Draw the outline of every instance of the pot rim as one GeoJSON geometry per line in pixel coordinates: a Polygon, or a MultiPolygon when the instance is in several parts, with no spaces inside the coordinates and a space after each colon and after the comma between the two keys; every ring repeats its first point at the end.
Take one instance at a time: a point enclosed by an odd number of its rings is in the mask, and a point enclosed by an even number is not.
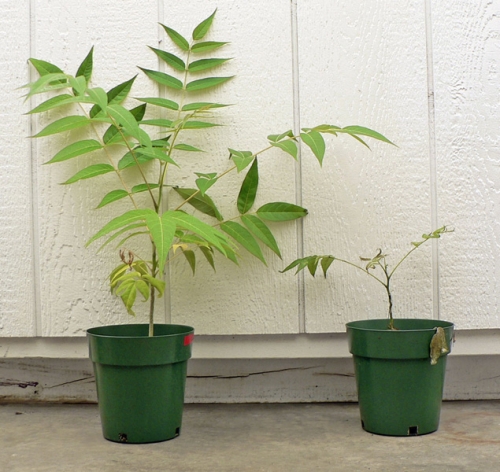
{"type": "Polygon", "coordinates": [[[354,330],[376,332],[393,333],[404,332],[406,333],[411,332],[434,331],[438,326],[447,329],[454,329],[454,323],[443,320],[424,318],[399,318],[393,319],[396,325],[400,322],[404,323],[411,322],[423,322],[430,325],[429,327],[415,328],[408,328],[402,327],[394,330],[390,330],[386,327],[374,327],[358,326],[358,324],[363,324],[372,322],[381,324],[389,322],[389,318],[366,319],[353,321],[346,323],[345,328],[354,330]]]}
{"type": "MultiPolygon", "coordinates": [[[[138,327],[146,328],[150,325],[147,323],[127,323],[125,324],[116,324],[93,327],[86,330],[86,334],[93,337],[106,338],[137,339],[150,338],[146,335],[133,334],[135,335],[115,333],[115,334],[98,332],[102,330],[125,329],[140,328],[138,327]]],[[[188,335],[194,332],[194,328],[187,325],[168,323],[154,323],[154,327],[168,327],[173,328],[177,331],[166,334],[155,334],[152,338],[170,337],[188,335]]]]}

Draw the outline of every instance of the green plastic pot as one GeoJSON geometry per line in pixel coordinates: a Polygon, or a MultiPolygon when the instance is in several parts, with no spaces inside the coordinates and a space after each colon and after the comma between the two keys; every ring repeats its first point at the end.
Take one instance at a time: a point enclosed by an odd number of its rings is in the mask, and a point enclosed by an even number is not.
{"type": "Polygon", "coordinates": [[[353,355],[362,428],[371,433],[394,436],[411,436],[431,433],[438,430],[446,366],[446,355],[440,357],[436,365],[430,364],[430,344],[437,327],[443,327],[450,351],[453,337],[453,324],[445,321],[424,319],[407,319],[395,320],[396,330],[388,330],[388,320],[366,320],[347,323],[349,350],[353,355]]]}
{"type": "Polygon", "coordinates": [[[180,434],[181,428],[187,368],[187,362],[191,355],[194,330],[188,326],[168,324],[154,324],[154,337],[148,337],[148,324],[129,324],[99,327],[87,330],[90,358],[93,362],[101,422],[104,437],[111,441],[133,443],[147,443],[163,441],[174,438],[180,434]]]}

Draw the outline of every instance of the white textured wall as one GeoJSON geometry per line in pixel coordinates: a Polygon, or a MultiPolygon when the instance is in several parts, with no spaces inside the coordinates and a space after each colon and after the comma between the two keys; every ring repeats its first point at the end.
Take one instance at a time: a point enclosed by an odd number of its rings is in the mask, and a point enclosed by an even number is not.
{"type": "MultiPolygon", "coordinates": [[[[421,0],[282,0],[245,2],[232,0],[179,2],[157,0],[112,2],[107,0],[23,1],[0,0],[0,62],[3,72],[0,79],[0,236],[2,271],[0,286],[0,336],[73,336],[96,324],[130,321],[103,282],[116,258],[95,256],[95,248],[83,249],[84,242],[107,220],[108,210],[92,211],[112,181],[103,180],[100,188],[89,189],[88,182],[67,187],[57,185],[78,170],[78,160],[68,165],[41,166],[55,151],[43,139],[33,142],[25,138],[44,124],[21,114],[28,110],[16,88],[29,80],[28,56],[45,59],[74,72],[92,45],[95,49],[94,83],[110,88],[136,74],[136,65],[155,67],[155,58],[145,47],[165,38],[156,22],[164,22],[186,35],[218,6],[211,39],[232,41],[224,53],[235,58],[226,68],[238,77],[220,89],[220,100],[237,105],[219,114],[227,126],[210,132],[209,141],[220,140],[213,153],[205,157],[207,169],[223,169],[227,163],[227,147],[256,150],[266,145],[265,135],[299,125],[308,126],[325,122],[341,126],[360,124],[379,130],[397,144],[398,148],[374,143],[371,152],[352,140],[332,137],[322,170],[306,148],[300,168],[295,169],[291,158],[277,152],[268,154],[260,169],[269,173],[262,180],[261,198],[302,202],[311,211],[300,232],[293,223],[279,231],[285,261],[270,258],[268,269],[247,257],[240,268],[221,262],[216,274],[204,266],[193,279],[184,265],[171,267],[171,290],[159,318],[195,325],[198,333],[221,334],[286,333],[343,331],[345,321],[370,316],[385,317],[384,290],[341,265],[325,280],[276,272],[299,254],[328,253],[348,258],[371,254],[380,246],[396,257],[409,247],[409,242],[436,223],[456,226],[456,232],[442,241],[433,256],[430,245],[404,267],[394,283],[396,315],[425,317],[442,316],[464,329],[500,327],[497,311],[500,276],[500,148],[500,58],[500,0],[459,1],[446,4],[421,0]]],[[[137,94],[146,94],[154,85],[139,75],[137,94]]],[[[199,165],[180,176],[187,182],[199,165]]],[[[221,194],[225,208],[234,204],[221,194]]]]}
{"type": "Polygon", "coordinates": [[[33,177],[38,171],[32,167],[30,141],[26,138],[30,135],[29,120],[21,115],[27,110],[19,98],[20,93],[16,88],[28,82],[29,78],[26,61],[30,48],[30,15],[28,2],[0,1],[0,67],[2,71],[0,82],[0,268],[0,336],[29,336],[34,334],[36,329],[35,318],[36,309],[34,291],[36,277],[34,270],[33,248],[35,243],[33,236],[32,206],[34,199],[31,188],[33,177]]]}

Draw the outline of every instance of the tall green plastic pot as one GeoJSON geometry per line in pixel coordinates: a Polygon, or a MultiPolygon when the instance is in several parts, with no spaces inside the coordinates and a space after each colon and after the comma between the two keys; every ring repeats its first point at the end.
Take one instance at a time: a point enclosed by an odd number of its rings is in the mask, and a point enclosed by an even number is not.
{"type": "Polygon", "coordinates": [[[396,330],[388,330],[388,319],[366,320],[347,323],[349,349],[353,356],[362,428],[369,432],[384,435],[397,436],[420,435],[438,430],[446,366],[446,355],[439,358],[436,365],[430,364],[430,342],[438,326],[444,329],[448,345],[451,351],[454,325],[450,322],[424,319],[407,319],[395,320],[396,330]]]}
{"type": "Polygon", "coordinates": [[[179,436],[181,429],[187,368],[187,361],[191,357],[194,329],[188,326],[168,324],[154,324],[154,337],[148,337],[148,324],[129,324],[98,327],[87,330],[90,358],[93,362],[103,434],[106,439],[117,442],[144,443],[164,441],[179,436]]]}

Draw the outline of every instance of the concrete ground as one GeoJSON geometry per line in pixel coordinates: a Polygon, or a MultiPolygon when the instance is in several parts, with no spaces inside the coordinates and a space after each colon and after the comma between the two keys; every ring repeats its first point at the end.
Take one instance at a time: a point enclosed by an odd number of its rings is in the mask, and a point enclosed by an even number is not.
{"type": "Polygon", "coordinates": [[[477,401],[472,402],[448,402],[443,404],[439,432],[424,436],[400,438],[379,436],[364,432],[361,428],[356,404],[223,404],[185,405],[182,435],[174,440],[156,444],[136,445],[113,443],[102,438],[97,405],[11,404],[0,405],[0,472],[46,471],[55,472],[151,472],[155,471],[252,472],[367,471],[500,472],[500,401],[477,401]]]}

